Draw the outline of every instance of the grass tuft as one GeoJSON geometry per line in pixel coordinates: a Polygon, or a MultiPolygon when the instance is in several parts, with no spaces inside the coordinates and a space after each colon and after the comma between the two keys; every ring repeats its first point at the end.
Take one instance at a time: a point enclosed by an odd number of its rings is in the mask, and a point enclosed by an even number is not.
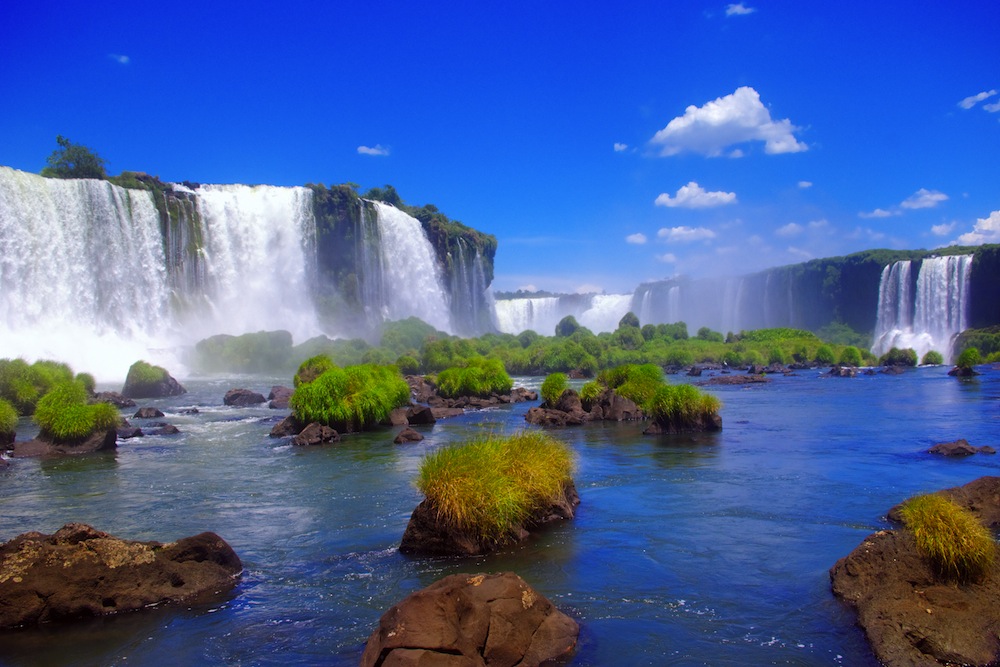
{"type": "Polygon", "coordinates": [[[487,397],[494,393],[499,394],[505,394],[510,392],[513,386],[513,382],[507,373],[501,360],[493,358],[475,357],[468,359],[465,366],[448,368],[440,372],[437,377],[438,390],[441,395],[450,398],[454,398],[466,396],[487,397]]]}
{"type": "Polygon", "coordinates": [[[70,380],[61,382],[52,387],[38,402],[34,414],[34,419],[44,434],[57,441],[67,442],[84,439],[97,432],[114,429],[119,421],[119,411],[109,403],[87,404],[88,393],[84,384],[78,381],[70,380]]]}
{"type": "Polygon", "coordinates": [[[387,419],[393,409],[407,403],[410,398],[410,389],[396,367],[371,364],[354,365],[343,368],[333,366],[332,361],[329,367],[310,381],[301,380],[307,374],[296,375],[299,382],[288,403],[296,419],[302,423],[319,422],[342,432],[354,432],[367,429],[387,419]]]}
{"type": "Polygon", "coordinates": [[[573,466],[572,454],[566,444],[550,435],[539,431],[525,431],[510,436],[488,435],[478,437],[463,445],[440,449],[428,455],[421,463],[417,486],[446,523],[486,544],[501,544],[509,540],[515,529],[535,513],[559,499],[571,477],[573,466]]]}
{"type": "Polygon", "coordinates": [[[550,374],[546,377],[541,386],[540,391],[543,401],[551,407],[555,405],[568,386],[567,377],[564,373],[558,372],[550,374]]]}
{"type": "Polygon", "coordinates": [[[901,514],[904,524],[914,534],[919,551],[928,558],[941,576],[962,581],[980,581],[992,566],[996,556],[996,544],[989,530],[970,512],[944,496],[936,494],[927,494],[908,499],[901,508],[901,514]]]}

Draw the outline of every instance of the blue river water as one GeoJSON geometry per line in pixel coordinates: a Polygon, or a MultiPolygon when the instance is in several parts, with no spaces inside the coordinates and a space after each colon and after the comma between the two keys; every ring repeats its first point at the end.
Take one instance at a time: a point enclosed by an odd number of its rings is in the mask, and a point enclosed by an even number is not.
{"type": "MultiPolygon", "coordinates": [[[[759,385],[706,388],[721,398],[724,428],[719,434],[643,437],[640,424],[596,424],[555,431],[576,452],[576,482],[582,500],[576,519],[497,555],[467,560],[407,558],[397,548],[410,514],[422,497],[412,484],[425,453],[483,431],[510,432],[525,428],[527,404],[475,412],[422,428],[425,441],[394,446],[392,429],[348,437],[338,445],[301,449],[267,434],[283,413],[262,408],[227,408],[221,398],[229,388],[246,387],[266,394],[272,383],[289,384],[289,378],[237,377],[188,380],[186,396],[141,403],[159,407],[182,433],[122,441],[113,453],[52,460],[14,460],[0,475],[0,542],[30,530],[52,533],[67,522],[84,522],[123,538],[168,541],[210,529],[225,538],[240,555],[246,571],[231,593],[197,606],[166,606],[108,618],[4,632],[0,637],[0,665],[355,665],[380,615],[403,597],[452,572],[514,571],[581,623],[581,636],[573,665],[877,665],[851,611],[830,594],[828,569],[872,531],[888,527],[884,514],[893,505],[915,494],[960,485],[983,475],[1000,475],[1000,457],[983,455],[953,461],[925,453],[933,443],[965,438],[972,444],[1000,446],[1000,370],[983,367],[979,378],[960,382],[940,367],[843,379],[806,371],[759,385]]],[[[542,378],[517,378],[516,384],[537,388],[542,378]]],[[[31,423],[23,422],[20,437],[32,436],[31,423]]]]}

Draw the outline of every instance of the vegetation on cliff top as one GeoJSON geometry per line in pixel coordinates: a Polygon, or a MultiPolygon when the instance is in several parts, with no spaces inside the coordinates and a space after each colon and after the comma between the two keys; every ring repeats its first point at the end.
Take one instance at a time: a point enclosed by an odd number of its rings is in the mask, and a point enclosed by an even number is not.
{"type": "Polygon", "coordinates": [[[443,448],[428,455],[421,464],[416,484],[443,522],[483,543],[501,544],[509,540],[513,531],[539,511],[559,500],[572,480],[573,456],[567,445],[549,434],[539,431],[526,431],[509,436],[482,435],[462,445],[443,448]]]}

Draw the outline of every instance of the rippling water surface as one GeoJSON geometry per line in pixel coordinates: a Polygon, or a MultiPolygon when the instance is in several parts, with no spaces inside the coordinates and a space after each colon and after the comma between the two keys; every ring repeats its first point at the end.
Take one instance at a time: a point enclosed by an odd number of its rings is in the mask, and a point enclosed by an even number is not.
{"type": "MultiPolygon", "coordinates": [[[[942,367],[891,375],[827,379],[812,371],[775,379],[767,385],[711,388],[723,401],[724,430],[719,434],[649,437],[635,424],[599,424],[556,431],[577,453],[576,481],[582,499],[577,518],[503,554],[471,560],[407,558],[396,550],[411,511],[421,499],[413,484],[421,458],[426,452],[484,430],[511,432],[524,427],[525,405],[466,414],[423,429],[424,442],[394,446],[392,429],[348,437],[339,445],[301,449],[267,436],[281,412],[223,407],[225,390],[243,386],[263,392],[290,379],[250,377],[187,381],[185,396],[141,403],[158,406],[183,433],[123,441],[114,453],[56,460],[16,460],[0,474],[0,542],[32,529],[49,533],[74,520],[128,539],[169,541],[211,529],[232,544],[244,563],[244,577],[231,594],[198,606],[166,607],[105,619],[3,633],[0,663],[11,665],[225,664],[230,665],[355,665],[381,613],[406,595],[454,572],[514,570],[581,623],[581,642],[573,665],[876,665],[851,612],[831,596],[827,570],[872,531],[887,527],[884,516],[890,506],[914,494],[966,483],[980,476],[1000,474],[998,457],[981,455],[955,462],[924,453],[933,443],[963,437],[975,445],[1000,445],[1000,371],[990,370],[969,383],[950,378],[942,367]],[[196,416],[179,413],[198,406],[196,416]]],[[[518,384],[537,387],[542,378],[520,378],[518,384]]],[[[24,422],[20,436],[32,436],[31,424],[24,422]]]]}

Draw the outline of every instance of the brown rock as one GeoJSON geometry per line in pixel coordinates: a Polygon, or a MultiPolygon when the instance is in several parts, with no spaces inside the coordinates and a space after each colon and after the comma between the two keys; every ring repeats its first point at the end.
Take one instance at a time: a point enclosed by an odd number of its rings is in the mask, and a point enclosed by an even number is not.
{"type": "Polygon", "coordinates": [[[289,415],[273,427],[269,433],[269,437],[277,438],[295,435],[301,432],[303,428],[293,415],[289,415]]]}
{"type": "Polygon", "coordinates": [[[138,409],[132,418],[141,419],[150,419],[164,417],[164,413],[154,407],[143,407],[138,409]]]}
{"type": "Polygon", "coordinates": [[[936,444],[927,451],[932,454],[947,456],[969,456],[977,453],[990,454],[996,454],[995,450],[990,446],[976,447],[971,445],[964,439],[958,439],[956,441],[936,444]]]}
{"type": "Polygon", "coordinates": [[[231,589],[242,570],[240,559],[219,535],[207,532],[168,544],[122,540],[83,524],[68,524],[52,535],[25,533],[0,546],[0,629],[61,619],[97,616],[140,609],[154,604],[185,601],[231,589]]]}
{"type": "Polygon", "coordinates": [[[292,444],[299,446],[312,446],[336,442],[340,442],[340,436],[338,432],[330,427],[315,422],[308,425],[293,439],[292,444]]]}
{"type": "Polygon", "coordinates": [[[425,406],[416,405],[406,409],[406,423],[413,425],[433,425],[437,421],[432,408],[425,406]]]}
{"type": "Polygon", "coordinates": [[[396,444],[401,444],[405,443],[418,442],[424,439],[424,436],[411,428],[405,428],[397,434],[393,441],[396,444]]]}
{"type": "Polygon", "coordinates": [[[49,439],[41,434],[33,440],[14,443],[12,456],[16,458],[40,457],[84,454],[115,449],[117,445],[117,429],[112,429],[105,432],[97,432],[86,438],[76,441],[66,442],[49,439]]]}
{"type": "Polygon", "coordinates": [[[243,388],[238,388],[227,391],[224,397],[224,404],[228,406],[243,407],[258,405],[267,401],[262,394],[243,388]]]}
{"type": "Polygon", "coordinates": [[[518,665],[526,667],[553,663],[568,658],[576,647],[579,625],[515,574],[509,572],[504,574],[451,575],[411,595],[387,611],[380,620],[379,626],[368,639],[361,661],[362,667],[401,665],[504,667],[518,665]]]}
{"type": "Polygon", "coordinates": [[[269,402],[268,408],[273,409],[287,409],[289,406],[289,400],[294,390],[284,386],[272,386],[272,388],[267,398],[269,402]]]}

